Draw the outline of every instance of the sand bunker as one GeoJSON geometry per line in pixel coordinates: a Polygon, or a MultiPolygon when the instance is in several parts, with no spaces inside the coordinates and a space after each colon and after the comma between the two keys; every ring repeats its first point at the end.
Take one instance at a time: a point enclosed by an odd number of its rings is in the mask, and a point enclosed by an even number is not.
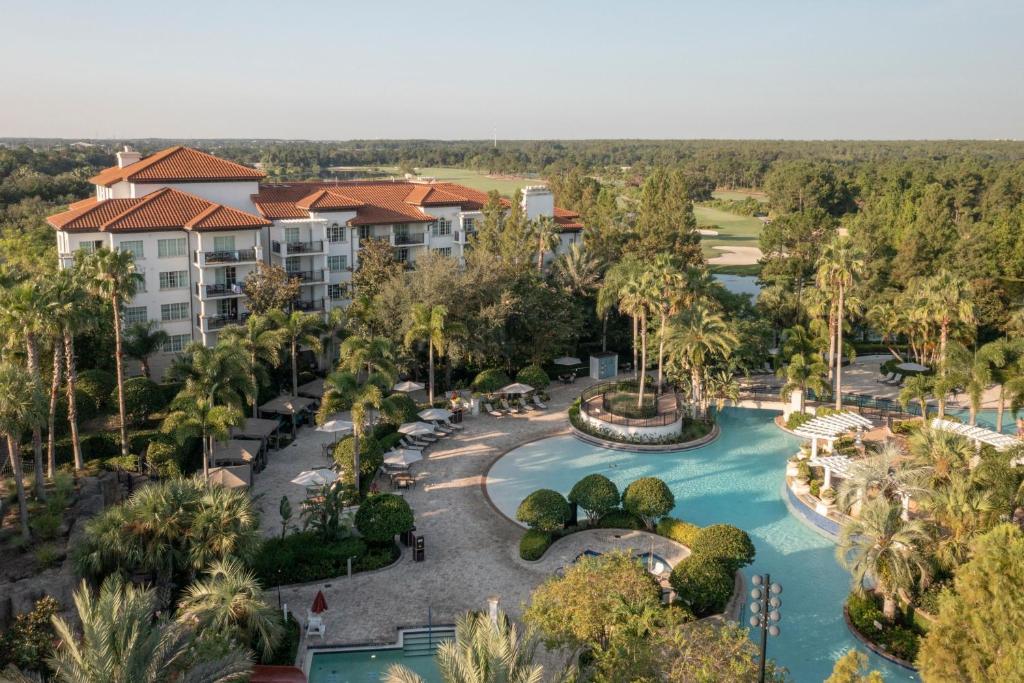
{"type": "Polygon", "coordinates": [[[714,237],[719,235],[719,232],[715,230],[705,229],[698,229],[698,233],[702,236],[714,237]]]}
{"type": "Polygon", "coordinates": [[[763,255],[760,249],[756,247],[718,245],[711,247],[714,249],[724,253],[708,260],[708,263],[712,265],[752,265],[757,263],[761,259],[763,255]]]}

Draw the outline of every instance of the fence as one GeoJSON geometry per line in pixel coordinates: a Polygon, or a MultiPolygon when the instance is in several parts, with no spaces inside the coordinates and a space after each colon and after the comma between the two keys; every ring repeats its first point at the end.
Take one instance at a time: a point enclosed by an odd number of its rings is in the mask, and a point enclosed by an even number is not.
{"type": "Polygon", "coordinates": [[[657,414],[649,417],[639,418],[619,416],[611,412],[608,394],[612,392],[635,392],[639,389],[636,382],[611,381],[598,384],[584,390],[580,396],[581,410],[589,416],[606,423],[634,427],[655,427],[669,425],[679,420],[682,415],[678,398],[674,389],[669,389],[660,397],[651,392],[657,414]],[[663,411],[661,401],[670,401],[671,408],[663,411]]]}
{"type": "MultiPolygon", "coordinates": [[[[905,407],[895,400],[860,394],[843,392],[841,396],[841,404],[845,407],[854,409],[860,414],[878,419],[920,417],[922,412],[918,403],[911,403],[905,407]]],[[[742,387],[740,391],[740,399],[768,401],[781,401],[780,388],[764,384],[756,384],[742,387]]],[[[827,406],[834,405],[834,398],[820,399],[816,397],[813,391],[809,391],[806,398],[806,405],[827,406]]]]}

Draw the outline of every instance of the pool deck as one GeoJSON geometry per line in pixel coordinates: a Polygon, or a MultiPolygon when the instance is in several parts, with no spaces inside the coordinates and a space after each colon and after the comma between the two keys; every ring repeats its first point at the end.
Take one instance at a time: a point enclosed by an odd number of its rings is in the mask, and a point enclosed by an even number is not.
{"type": "MultiPolygon", "coordinates": [[[[559,560],[553,558],[535,565],[519,560],[518,544],[523,528],[497,512],[487,500],[482,483],[491,464],[506,452],[532,440],[568,431],[567,407],[592,380],[582,379],[571,385],[552,384],[548,410],[498,418],[487,415],[466,418],[463,432],[432,445],[423,461],[410,467],[417,485],[404,494],[416,514],[416,533],[425,536],[425,562],[412,562],[408,548],[399,563],[383,570],[281,589],[281,596],[303,623],[318,589],[323,591],[329,608],[324,615],[326,645],[386,644],[395,642],[398,629],[433,624],[451,624],[466,610],[486,608],[488,596],[499,595],[501,608],[516,619],[534,587],[551,575],[559,560]]],[[[288,481],[304,468],[324,463],[319,446],[331,437],[306,428],[300,432],[298,444],[271,455],[269,468],[259,476],[252,494],[261,496],[265,533],[281,533],[277,508],[281,495],[289,495],[295,510],[304,491],[288,481]]],[[[650,542],[637,542],[637,552],[650,551],[650,542]]],[[[669,550],[656,546],[656,552],[670,561],[669,550]]],[[[305,642],[299,649],[299,661],[305,659],[305,642]]],[[[322,645],[317,636],[310,642],[322,645]]]]}
{"type": "Polygon", "coordinates": [[[666,561],[669,570],[690,555],[690,550],[681,544],[661,536],[643,531],[608,529],[594,529],[573,533],[558,540],[547,550],[541,559],[530,562],[517,557],[518,564],[541,571],[547,575],[553,574],[557,569],[572,564],[581,553],[589,551],[605,554],[616,550],[626,550],[632,554],[648,553],[652,552],[666,561]]]}

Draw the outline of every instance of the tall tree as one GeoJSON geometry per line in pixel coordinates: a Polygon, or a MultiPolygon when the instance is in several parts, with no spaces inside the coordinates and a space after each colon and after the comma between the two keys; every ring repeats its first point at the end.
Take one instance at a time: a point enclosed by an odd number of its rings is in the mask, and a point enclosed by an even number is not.
{"type": "Polygon", "coordinates": [[[297,396],[298,378],[298,356],[300,347],[304,346],[310,349],[315,353],[320,353],[322,349],[322,343],[319,335],[324,325],[320,314],[292,311],[285,320],[281,328],[284,332],[284,337],[289,347],[291,366],[292,390],[292,396],[297,396]]]}
{"type": "Polygon", "coordinates": [[[290,276],[282,266],[262,263],[257,263],[256,271],[243,281],[243,291],[247,298],[249,311],[253,314],[260,315],[267,313],[272,310],[285,310],[298,298],[301,288],[300,279],[290,276]]]}
{"type": "Polygon", "coordinates": [[[80,471],[84,466],[78,422],[77,390],[77,360],[75,348],[75,334],[90,330],[96,324],[86,304],[86,296],[78,264],[74,268],[61,270],[56,274],[54,295],[51,300],[50,313],[59,324],[63,347],[63,355],[66,366],[66,395],[68,420],[72,445],[75,471],[80,471]]]}
{"type": "Polygon", "coordinates": [[[551,216],[541,216],[529,222],[528,230],[532,233],[537,247],[537,272],[543,272],[545,252],[557,252],[561,239],[560,228],[551,216]]]}
{"type": "Polygon", "coordinates": [[[127,251],[112,251],[102,248],[86,256],[82,266],[83,273],[87,279],[86,286],[93,294],[109,301],[111,305],[115,340],[115,355],[121,447],[122,455],[128,456],[128,446],[124,392],[123,348],[122,327],[122,306],[134,298],[143,279],[136,271],[133,254],[127,251]]]}
{"type": "Polygon", "coordinates": [[[322,424],[345,406],[350,406],[353,429],[353,467],[352,476],[355,483],[357,498],[361,496],[360,481],[360,440],[365,432],[368,414],[371,409],[380,409],[383,399],[383,393],[377,384],[370,382],[361,385],[354,373],[342,371],[335,371],[324,380],[324,394],[317,416],[318,423],[322,424]]]}
{"type": "Polygon", "coordinates": [[[24,476],[21,453],[21,435],[27,430],[39,427],[45,421],[45,398],[40,384],[22,367],[5,359],[0,365],[0,433],[6,440],[6,446],[12,467],[12,471],[18,498],[21,529],[23,537],[27,541],[30,537],[28,522],[28,505],[24,483],[24,476]]]}
{"type": "Polygon", "coordinates": [[[165,433],[173,434],[180,444],[189,438],[200,437],[202,445],[203,471],[204,481],[208,480],[210,463],[213,453],[215,441],[228,440],[231,428],[241,426],[245,419],[241,410],[235,405],[216,405],[211,397],[190,379],[182,391],[171,404],[171,410],[163,422],[162,429],[165,433]]]}
{"type": "Polygon", "coordinates": [[[685,310],[671,320],[668,338],[668,353],[680,367],[685,369],[690,375],[691,397],[695,417],[699,416],[706,403],[706,398],[703,391],[703,381],[705,369],[712,359],[726,359],[739,344],[739,340],[721,314],[713,311],[704,303],[698,303],[685,310]]]}
{"type": "Polygon", "coordinates": [[[366,380],[379,385],[388,390],[395,382],[397,375],[396,355],[394,346],[389,339],[381,337],[368,337],[360,335],[354,335],[347,338],[341,345],[337,369],[349,372],[358,377],[366,372],[366,380]]]}
{"type": "Polygon", "coordinates": [[[943,377],[946,373],[947,346],[951,329],[956,326],[973,326],[976,321],[973,302],[973,294],[969,284],[966,280],[943,269],[926,281],[924,292],[924,314],[939,327],[939,342],[938,365],[939,375],[943,377]]]}
{"type": "Polygon", "coordinates": [[[279,310],[272,310],[262,315],[255,314],[250,316],[243,325],[230,325],[222,329],[218,338],[218,345],[237,348],[241,353],[244,366],[251,378],[252,384],[255,390],[250,398],[250,405],[253,417],[258,416],[257,399],[260,388],[267,385],[270,379],[267,367],[279,367],[281,360],[281,353],[287,332],[283,329],[285,322],[285,315],[279,310]]]}
{"type": "Polygon", "coordinates": [[[127,328],[124,349],[126,355],[139,361],[142,375],[147,378],[151,378],[151,370],[149,362],[149,357],[160,350],[167,341],[169,337],[167,333],[159,328],[156,321],[134,323],[127,328]]]}
{"type": "Polygon", "coordinates": [[[430,307],[416,302],[411,309],[411,323],[405,335],[404,343],[407,348],[411,348],[416,342],[425,342],[428,350],[428,402],[433,403],[435,386],[434,357],[435,351],[440,357],[445,353],[451,337],[465,334],[465,329],[459,322],[447,322],[448,308],[440,304],[430,307]]]}
{"type": "Polygon", "coordinates": [[[845,323],[847,308],[847,295],[849,290],[863,274],[865,266],[861,255],[846,237],[836,237],[824,249],[818,263],[818,282],[819,286],[830,291],[833,297],[836,341],[835,346],[835,382],[834,393],[836,410],[842,410],[842,374],[843,330],[845,323]]]}
{"type": "Polygon", "coordinates": [[[818,355],[812,354],[794,354],[786,366],[779,369],[776,374],[785,381],[780,393],[782,400],[788,400],[794,391],[800,391],[800,413],[805,412],[806,394],[809,389],[814,391],[817,395],[822,396],[826,395],[830,389],[825,377],[827,368],[818,355]]]}

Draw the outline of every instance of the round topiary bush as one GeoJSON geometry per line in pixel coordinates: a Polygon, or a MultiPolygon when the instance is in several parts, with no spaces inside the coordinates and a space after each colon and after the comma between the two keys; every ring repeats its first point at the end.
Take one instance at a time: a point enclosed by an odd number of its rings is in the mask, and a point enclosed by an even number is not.
{"type": "Polygon", "coordinates": [[[521,369],[516,376],[516,381],[529,385],[537,389],[544,389],[548,387],[550,383],[550,379],[546,372],[538,365],[532,364],[521,369]]]}
{"type": "Polygon", "coordinates": [[[724,563],[733,571],[737,570],[752,563],[756,554],[756,550],[751,540],[746,532],[733,526],[724,524],[716,524],[701,529],[696,535],[691,546],[693,554],[715,559],[724,563]]]}
{"type": "Polygon", "coordinates": [[[604,515],[618,506],[620,495],[616,485],[606,476],[599,474],[591,474],[580,480],[572,489],[568,497],[569,502],[577,505],[584,510],[591,524],[604,515]]]}
{"type": "MultiPolygon", "coordinates": [[[[96,415],[102,413],[108,404],[108,400],[117,383],[116,378],[112,373],[97,369],[91,369],[77,373],[76,390],[77,388],[76,399],[80,397],[87,397],[91,404],[91,414],[96,415]]],[[[116,405],[116,400],[113,405],[116,405]]]]}
{"type": "MultiPolygon", "coordinates": [[[[124,393],[126,417],[129,422],[135,424],[142,422],[151,414],[166,407],[164,392],[158,384],[145,377],[133,377],[124,381],[124,393]]],[[[109,405],[117,406],[118,400],[117,389],[115,388],[109,396],[109,405]]]]}
{"type": "MultiPolygon", "coordinates": [[[[370,435],[364,435],[359,439],[360,455],[360,475],[372,475],[383,464],[383,449],[379,441],[370,435]]],[[[341,478],[344,483],[356,484],[352,475],[353,469],[353,461],[355,440],[353,436],[348,436],[340,441],[334,449],[334,462],[344,470],[341,478]]]]}
{"type": "Polygon", "coordinates": [[[657,524],[656,529],[656,533],[686,546],[691,547],[697,534],[702,530],[699,526],[671,517],[663,517],[657,524]]]}
{"type": "Polygon", "coordinates": [[[155,438],[149,442],[145,452],[147,462],[162,477],[174,476],[181,473],[181,457],[179,453],[179,447],[168,438],[155,438]]]}
{"type": "Polygon", "coordinates": [[[642,519],[648,529],[653,529],[656,520],[670,512],[675,506],[674,496],[666,484],[660,479],[653,477],[646,477],[633,481],[624,491],[622,497],[623,508],[628,512],[636,515],[642,519]]]}
{"type": "Polygon", "coordinates": [[[402,393],[396,393],[387,397],[383,402],[381,408],[381,413],[384,419],[388,423],[397,426],[407,422],[419,421],[417,406],[415,402],[408,394],[402,393]]]}
{"type": "Polygon", "coordinates": [[[568,501],[558,492],[550,489],[540,489],[527,496],[518,507],[516,514],[516,519],[526,524],[533,529],[550,532],[562,528],[570,516],[571,512],[568,501]]]}
{"type": "Polygon", "coordinates": [[[487,393],[492,393],[509,384],[510,380],[506,374],[499,369],[488,369],[479,373],[473,381],[472,388],[478,392],[487,393]]]}
{"type": "Polygon", "coordinates": [[[540,559],[552,542],[552,537],[549,533],[533,529],[528,529],[520,540],[519,550],[520,556],[523,560],[533,561],[540,559]]]}
{"type": "Polygon", "coordinates": [[[670,574],[670,582],[678,597],[696,616],[701,617],[722,612],[732,595],[735,585],[734,573],[727,564],[712,558],[694,554],[675,566],[670,574]]]}
{"type": "Polygon", "coordinates": [[[368,498],[361,504],[355,516],[355,527],[368,542],[381,543],[392,541],[397,534],[407,532],[413,527],[414,519],[413,512],[403,497],[391,494],[379,494],[368,498]]]}

